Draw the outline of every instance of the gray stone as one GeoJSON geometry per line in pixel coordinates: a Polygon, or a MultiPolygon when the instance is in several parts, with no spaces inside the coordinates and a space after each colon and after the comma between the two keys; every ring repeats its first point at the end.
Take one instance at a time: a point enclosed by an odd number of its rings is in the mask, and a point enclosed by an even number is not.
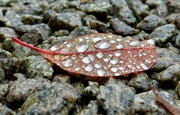
{"type": "Polygon", "coordinates": [[[175,35],[175,47],[176,45],[179,49],[180,47],[180,31],[176,37],[175,35]]]}
{"type": "Polygon", "coordinates": [[[176,87],[175,89],[174,98],[175,102],[178,107],[180,107],[180,82],[179,82],[176,87]]]}
{"type": "Polygon", "coordinates": [[[97,82],[93,82],[89,81],[88,83],[89,85],[88,86],[84,88],[83,93],[83,95],[92,97],[96,97],[97,96],[99,92],[99,87],[98,89],[99,84],[97,82]]]}
{"type": "Polygon", "coordinates": [[[97,99],[99,103],[102,107],[107,113],[107,115],[113,115],[117,114],[115,115],[122,114],[132,114],[130,113],[131,111],[131,106],[133,98],[135,94],[135,92],[134,88],[126,86],[127,85],[120,84],[122,85],[110,84],[105,85],[107,86],[102,86],[102,84],[99,88],[99,92],[100,91],[97,97],[97,99]]]}
{"type": "Polygon", "coordinates": [[[8,92],[9,89],[8,84],[0,84],[0,101],[2,101],[5,96],[8,92]]]}
{"type": "Polygon", "coordinates": [[[178,14],[177,17],[176,16],[174,22],[177,28],[180,29],[180,14],[178,14]]]}
{"type": "Polygon", "coordinates": [[[145,91],[147,91],[151,89],[151,80],[146,73],[140,72],[142,73],[135,74],[132,79],[128,82],[128,85],[135,88],[136,90],[140,92],[145,91]]]}
{"type": "Polygon", "coordinates": [[[168,25],[164,25],[157,28],[150,34],[149,38],[154,40],[156,44],[156,45],[161,46],[168,42],[168,41],[172,39],[172,37],[176,35],[177,33],[176,34],[177,29],[176,31],[176,26],[173,24],[166,24],[168,25]]]}
{"type": "Polygon", "coordinates": [[[133,12],[138,20],[142,20],[144,16],[146,16],[148,13],[149,9],[148,5],[147,5],[141,2],[143,1],[139,0],[127,0],[128,4],[131,9],[133,9],[133,12]]]}
{"type": "MultiPolygon", "coordinates": [[[[152,91],[147,91],[149,92],[145,92],[137,94],[134,96],[132,104],[132,109],[135,115],[136,114],[145,114],[149,115],[148,114],[158,115],[162,114],[161,115],[165,114],[164,115],[168,114],[168,113],[164,107],[158,104],[152,91]]],[[[174,103],[172,96],[172,94],[165,91],[161,91],[157,93],[162,95],[159,96],[165,97],[168,102],[174,103]]]]}
{"type": "Polygon", "coordinates": [[[16,112],[15,112],[6,106],[1,103],[0,104],[0,111],[1,115],[16,115],[16,112]]]}
{"type": "Polygon", "coordinates": [[[164,25],[166,24],[165,20],[162,18],[156,15],[150,15],[146,17],[142,20],[142,21],[138,23],[136,27],[141,30],[143,30],[147,32],[151,32],[152,31],[159,26],[164,25]]]}
{"type": "Polygon", "coordinates": [[[37,16],[28,14],[25,14],[21,16],[22,18],[22,22],[25,24],[29,24],[30,25],[40,23],[42,23],[43,18],[41,16],[37,16]]]}
{"type": "Polygon", "coordinates": [[[178,0],[166,0],[167,2],[167,6],[169,10],[169,12],[174,13],[179,13],[180,11],[180,1],[178,0]]]}
{"type": "Polygon", "coordinates": [[[81,20],[80,16],[76,13],[60,13],[57,15],[49,21],[49,26],[50,26],[52,30],[65,29],[69,30],[73,30],[77,27],[82,26],[81,20]]]}
{"type": "Polygon", "coordinates": [[[77,94],[74,88],[69,84],[56,82],[51,82],[53,83],[48,83],[44,84],[41,88],[38,88],[36,92],[32,95],[28,97],[24,104],[23,104],[21,108],[22,108],[19,114],[56,114],[67,115],[75,105],[74,103],[77,99],[77,94]]]}
{"type": "Polygon", "coordinates": [[[86,108],[81,111],[78,115],[97,115],[98,113],[98,102],[96,101],[90,101],[86,108]]]}
{"type": "Polygon", "coordinates": [[[110,22],[111,25],[117,34],[120,34],[124,36],[138,34],[139,32],[140,31],[131,27],[125,23],[116,18],[115,19],[111,19],[110,22]]]}
{"type": "Polygon", "coordinates": [[[52,79],[53,69],[51,63],[49,62],[41,56],[29,56],[24,58],[23,58],[19,64],[19,68],[18,68],[20,72],[25,72],[27,76],[31,78],[40,77],[44,77],[50,79],[52,79]]]}
{"type": "Polygon", "coordinates": [[[174,85],[177,85],[180,80],[180,64],[175,64],[171,66],[170,66],[166,69],[160,72],[153,75],[152,76],[153,79],[156,79],[163,82],[167,82],[168,81],[170,86],[170,84],[174,85]]]}
{"type": "MultiPolygon", "coordinates": [[[[16,81],[11,81],[9,84],[9,89],[7,97],[7,102],[17,102],[24,101],[32,94],[38,89],[36,88],[42,87],[43,85],[48,83],[49,81],[47,79],[41,78],[37,78],[39,79],[19,79],[16,81]]],[[[21,74],[17,75],[17,78],[19,75],[21,74]]]]}
{"type": "Polygon", "coordinates": [[[0,67],[0,82],[5,78],[5,74],[4,70],[0,67]]]}
{"type": "Polygon", "coordinates": [[[124,0],[110,0],[112,5],[113,5],[114,14],[119,18],[117,19],[119,19],[130,25],[133,24],[135,24],[136,20],[136,18],[135,18],[133,13],[129,7],[128,6],[127,2],[124,0]]]}
{"type": "Polygon", "coordinates": [[[168,10],[166,5],[165,0],[157,0],[159,1],[155,0],[146,0],[146,5],[147,3],[150,7],[154,7],[154,9],[152,8],[150,12],[153,12],[151,13],[164,17],[162,16],[166,16],[168,14],[168,10]]]}
{"type": "Polygon", "coordinates": [[[6,38],[9,37],[18,37],[17,33],[12,29],[7,27],[0,27],[0,41],[2,41],[6,38]]]}

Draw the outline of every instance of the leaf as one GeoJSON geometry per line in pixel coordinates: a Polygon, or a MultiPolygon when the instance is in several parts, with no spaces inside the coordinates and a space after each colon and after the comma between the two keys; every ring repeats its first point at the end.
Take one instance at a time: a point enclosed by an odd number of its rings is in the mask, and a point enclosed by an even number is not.
{"type": "Polygon", "coordinates": [[[173,107],[173,106],[169,104],[166,100],[162,99],[160,96],[159,97],[155,90],[153,86],[152,89],[152,90],[155,96],[157,101],[163,105],[166,109],[174,115],[180,115],[180,108],[173,107]]]}
{"type": "Polygon", "coordinates": [[[105,34],[99,33],[97,34],[91,34],[82,36],[66,41],[62,44],[53,46],[47,50],[44,50],[40,49],[28,44],[21,41],[16,38],[12,38],[13,41],[30,48],[36,50],[46,58],[56,64],[63,69],[69,72],[94,77],[108,77],[125,75],[138,72],[147,70],[148,69],[155,63],[156,59],[155,45],[153,40],[147,40],[140,42],[131,38],[129,36],[124,38],[111,34],[105,34]]]}

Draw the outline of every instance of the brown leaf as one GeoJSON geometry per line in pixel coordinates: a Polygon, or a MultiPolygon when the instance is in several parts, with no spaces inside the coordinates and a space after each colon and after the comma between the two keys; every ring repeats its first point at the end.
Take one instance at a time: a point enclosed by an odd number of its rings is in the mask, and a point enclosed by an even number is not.
{"type": "Polygon", "coordinates": [[[116,35],[110,34],[103,34],[100,33],[96,34],[91,34],[82,36],[66,41],[62,44],[53,46],[47,50],[38,49],[31,45],[31,46],[25,43],[20,41],[16,38],[12,38],[13,40],[14,41],[20,44],[30,48],[36,50],[46,58],[56,64],[63,69],[71,73],[81,74],[84,75],[94,77],[108,77],[125,75],[138,72],[147,70],[148,69],[155,63],[156,59],[155,45],[153,40],[147,40],[140,42],[129,37],[122,38],[116,35]]]}

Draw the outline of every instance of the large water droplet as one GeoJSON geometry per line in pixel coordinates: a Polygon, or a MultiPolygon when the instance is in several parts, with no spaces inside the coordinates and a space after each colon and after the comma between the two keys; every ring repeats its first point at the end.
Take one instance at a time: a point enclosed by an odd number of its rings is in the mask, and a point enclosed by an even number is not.
{"type": "Polygon", "coordinates": [[[141,67],[146,70],[147,69],[148,69],[147,65],[146,65],[143,63],[141,63],[141,67]]]}
{"type": "Polygon", "coordinates": [[[98,69],[101,68],[101,64],[97,63],[93,65],[96,66],[94,67],[98,69]]]}
{"type": "Polygon", "coordinates": [[[118,57],[121,55],[120,51],[115,51],[114,54],[117,58],[118,57]]]}
{"type": "Polygon", "coordinates": [[[112,72],[117,72],[118,70],[119,69],[114,67],[112,68],[111,69],[112,72]]]}
{"type": "Polygon", "coordinates": [[[117,64],[118,63],[118,59],[116,58],[114,58],[110,60],[110,63],[113,64],[117,64]]]}
{"type": "Polygon", "coordinates": [[[98,77],[99,76],[104,76],[105,75],[105,71],[101,69],[97,70],[98,77]]]}
{"type": "Polygon", "coordinates": [[[147,44],[152,45],[156,44],[154,43],[156,42],[152,39],[148,39],[150,40],[147,40],[147,44]]]}
{"type": "Polygon", "coordinates": [[[88,45],[85,43],[80,43],[76,46],[76,50],[79,52],[83,52],[87,50],[88,49],[88,45]]]}
{"type": "Polygon", "coordinates": [[[85,67],[85,69],[87,72],[91,72],[93,70],[93,66],[91,65],[89,65],[85,67]]]}
{"type": "Polygon", "coordinates": [[[133,41],[129,43],[129,45],[134,47],[139,45],[139,41],[133,41]]]}
{"type": "Polygon", "coordinates": [[[94,55],[90,54],[86,55],[88,56],[91,62],[95,60],[95,59],[94,55]]]}
{"type": "Polygon", "coordinates": [[[110,43],[106,40],[101,40],[95,43],[95,48],[104,49],[106,49],[110,47],[110,43]]]}
{"type": "Polygon", "coordinates": [[[89,58],[90,57],[84,57],[83,59],[82,57],[82,62],[86,64],[89,64],[91,62],[89,58]]]}
{"type": "Polygon", "coordinates": [[[68,67],[72,66],[72,62],[71,59],[67,59],[63,61],[62,64],[63,66],[68,67]]]}
{"type": "Polygon", "coordinates": [[[118,49],[122,49],[124,46],[121,44],[119,44],[115,47],[118,49]]]}
{"type": "Polygon", "coordinates": [[[99,58],[102,58],[103,57],[103,53],[101,52],[100,52],[95,55],[99,58]]]}
{"type": "Polygon", "coordinates": [[[100,36],[97,36],[93,38],[93,42],[95,43],[99,41],[104,39],[104,38],[100,36]]]}

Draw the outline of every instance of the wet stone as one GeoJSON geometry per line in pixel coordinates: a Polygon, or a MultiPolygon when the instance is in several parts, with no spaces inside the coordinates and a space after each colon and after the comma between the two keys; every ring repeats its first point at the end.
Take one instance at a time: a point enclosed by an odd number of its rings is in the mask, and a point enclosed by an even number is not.
{"type": "Polygon", "coordinates": [[[180,4],[179,0],[167,0],[167,6],[169,10],[169,12],[174,13],[179,13],[180,11],[180,6],[179,8],[180,4]]]}
{"type": "Polygon", "coordinates": [[[34,24],[41,23],[43,19],[41,16],[37,16],[28,14],[24,14],[23,16],[22,14],[22,22],[25,24],[29,24],[30,25],[34,24]]]}
{"type": "Polygon", "coordinates": [[[15,33],[17,32],[12,29],[7,27],[0,27],[0,41],[3,41],[5,38],[10,37],[18,37],[17,33],[15,33]]]}
{"type": "Polygon", "coordinates": [[[180,14],[175,18],[174,22],[177,28],[180,29],[180,14]]]}
{"type": "Polygon", "coordinates": [[[124,36],[128,35],[132,35],[140,33],[138,32],[140,31],[131,27],[125,23],[116,18],[115,19],[111,19],[110,22],[111,25],[117,34],[120,34],[124,36]]]}
{"type": "MultiPolygon", "coordinates": [[[[7,102],[17,102],[24,101],[33,93],[37,90],[37,88],[41,87],[41,89],[43,85],[49,82],[49,80],[43,78],[39,78],[37,79],[19,79],[15,81],[11,81],[9,84],[9,90],[7,96],[7,102]]],[[[18,77],[19,76],[21,77],[20,73],[19,75],[15,75],[18,77]]]]}
{"type": "Polygon", "coordinates": [[[98,103],[95,99],[95,101],[91,100],[93,101],[88,102],[90,103],[77,115],[97,115],[98,113],[98,103]]]}
{"type": "Polygon", "coordinates": [[[153,12],[151,13],[156,14],[162,17],[162,16],[166,16],[168,14],[168,10],[166,4],[167,3],[163,0],[158,0],[158,3],[157,0],[147,0],[146,3],[148,5],[151,7],[155,7],[153,8],[152,8],[150,12],[153,12]]]}
{"type": "Polygon", "coordinates": [[[150,15],[146,17],[142,20],[142,21],[138,23],[136,27],[141,30],[148,32],[151,32],[152,31],[159,26],[164,25],[166,24],[165,20],[162,18],[156,15],[150,15]]]}
{"type": "Polygon", "coordinates": [[[175,47],[176,45],[179,49],[180,47],[180,31],[176,37],[175,35],[175,47]]]}
{"type": "Polygon", "coordinates": [[[5,96],[8,92],[9,86],[8,88],[8,84],[0,84],[0,101],[2,101],[5,96]]]}
{"type": "Polygon", "coordinates": [[[124,0],[111,0],[111,2],[113,6],[114,13],[118,18],[119,19],[130,25],[135,24],[136,20],[136,18],[134,16],[133,11],[131,11],[131,10],[128,6],[127,2],[124,0]]]}
{"type": "Polygon", "coordinates": [[[6,106],[1,103],[0,104],[0,110],[2,111],[0,111],[2,115],[9,115],[7,114],[12,115],[16,115],[16,112],[15,112],[6,106]]]}
{"type": "Polygon", "coordinates": [[[80,10],[84,11],[85,12],[90,13],[97,14],[97,16],[103,16],[103,17],[109,14],[112,14],[113,10],[112,12],[112,5],[107,1],[101,1],[92,3],[88,2],[87,4],[84,4],[80,5],[80,10]]]}
{"type": "Polygon", "coordinates": [[[133,11],[135,15],[138,20],[142,20],[145,15],[147,15],[147,14],[149,10],[149,9],[148,5],[147,5],[141,2],[143,1],[139,0],[135,0],[137,1],[133,0],[127,0],[128,4],[131,9],[133,9],[133,11]]]}
{"type": "Polygon", "coordinates": [[[55,75],[53,79],[53,82],[57,82],[66,83],[70,83],[70,76],[63,74],[57,74],[59,75],[55,75]]]}
{"type": "Polygon", "coordinates": [[[44,37],[42,33],[37,29],[34,29],[29,32],[24,34],[20,39],[25,42],[28,43],[29,43],[35,46],[39,44],[40,41],[44,40],[44,37]]]}
{"type": "Polygon", "coordinates": [[[5,78],[5,74],[4,70],[0,67],[0,82],[5,78]]]}
{"type": "Polygon", "coordinates": [[[160,71],[165,69],[174,64],[178,62],[180,62],[180,56],[177,54],[173,52],[172,51],[165,48],[156,48],[156,52],[158,57],[157,58],[156,63],[149,69],[151,70],[160,71]]]}
{"type": "Polygon", "coordinates": [[[92,97],[96,97],[97,96],[99,92],[99,87],[98,89],[99,85],[97,82],[95,82],[89,81],[88,84],[88,86],[84,88],[83,93],[83,95],[92,97]]]}
{"type": "Polygon", "coordinates": [[[156,45],[161,46],[166,43],[170,40],[173,39],[171,38],[177,34],[176,31],[176,26],[173,24],[166,24],[168,25],[161,26],[157,28],[150,34],[149,38],[154,40],[156,44],[156,45]]]}
{"type": "Polygon", "coordinates": [[[142,73],[135,74],[133,78],[128,82],[128,85],[134,87],[137,91],[142,92],[147,91],[151,89],[151,83],[150,85],[151,80],[148,76],[147,74],[142,72],[142,73]]]}
{"type": "Polygon", "coordinates": [[[76,13],[59,13],[59,14],[55,16],[55,17],[50,20],[48,25],[50,26],[52,30],[65,29],[69,30],[73,30],[77,27],[83,26],[82,25],[80,16],[76,13]],[[74,21],[75,20],[77,21],[74,21]]]}
{"type": "Polygon", "coordinates": [[[180,65],[179,64],[175,64],[171,66],[170,66],[166,69],[158,73],[156,73],[153,75],[152,76],[153,79],[156,79],[163,82],[169,81],[169,84],[176,85],[177,85],[180,80],[180,65]]]}
{"type": "Polygon", "coordinates": [[[108,84],[105,86],[100,86],[99,89],[99,93],[97,97],[97,99],[99,103],[102,107],[107,113],[108,115],[121,114],[130,114],[130,111],[133,98],[135,94],[135,90],[134,89],[123,84],[115,85],[117,84],[108,84]]]}
{"type": "Polygon", "coordinates": [[[50,79],[52,78],[53,70],[50,62],[49,62],[41,56],[30,56],[23,58],[19,64],[19,71],[21,72],[25,72],[27,76],[31,78],[38,77],[44,77],[50,79]]]}
{"type": "Polygon", "coordinates": [[[43,22],[48,23],[51,18],[55,17],[56,13],[54,10],[48,10],[44,12],[43,18],[43,22]]]}
{"type": "Polygon", "coordinates": [[[32,114],[50,114],[48,113],[55,114],[66,114],[70,113],[71,109],[76,105],[74,103],[77,99],[77,93],[73,87],[69,84],[65,83],[54,82],[50,83],[50,82],[45,84],[44,83],[42,87],[37,89],[35,93],[27,98],[27,100],[23,103],[21,111],[20,110],[19,114],[27,114],[31,113],[32,114]]]}
{"type": "MultiPolygon", "coordinates": [[[[134,96],[132,104],[132,111],[134,111],[134,113],[139,114],[164,114],[164,115],[168,113],[164,107],[158,104],[152,91],[147,91],[149,92],[145,92],[137,94],[134,96]]],[[[162,94],[160,96],[166,97],[165,98],[167,101],[172,103],[173,101],[172,96],[173,95],[169,93],[164,91],[159,92],[158,90],[158,94],[162,94]]]]}

